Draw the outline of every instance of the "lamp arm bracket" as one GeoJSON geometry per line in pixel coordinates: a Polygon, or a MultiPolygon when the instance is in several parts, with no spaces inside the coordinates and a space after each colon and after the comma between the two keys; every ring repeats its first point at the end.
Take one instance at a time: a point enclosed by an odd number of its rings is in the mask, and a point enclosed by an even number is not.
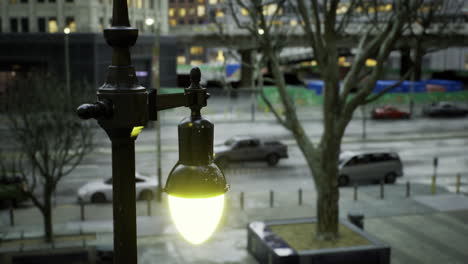
{"type": "Polygon", "coordinates": [[[162,94],[157,94],[157,89],[151,89],[149,92],[148,106],[149,108],[149,120],[157,120],[157,112],[163,110],[175,108],[184,106],[185,107],[196,108],[200,109],[207,105],[207,100],[210,95],[204,88],[195,89],[190,87],[185,89],[184,93],[162,94]]]}

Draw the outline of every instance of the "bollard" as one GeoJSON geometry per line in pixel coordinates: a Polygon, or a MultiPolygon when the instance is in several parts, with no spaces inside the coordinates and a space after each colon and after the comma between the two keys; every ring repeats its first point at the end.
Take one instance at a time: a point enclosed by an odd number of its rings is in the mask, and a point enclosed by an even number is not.
{"type": "Polygon", "coordinates": [[[358,199],[358,189],[357,184],[354,184],[354,192],[353,197],[354,201],[357,201],[358,199]]]}
{"type": "Polygon", "coordinates": [[[406,186],[406,197],[409,198],[410,196],[410,183],[411,182],[407,181],[406,186]]]}
{"type": "Polygon", "coordinates": [[[433,195],[436,194],[436,177],[434,174],[432,177],[431,190],[431,192],[433,195]]]}
{"type": "Polygon", "coordinates": [[[84,202],[80,200],[80,217],[81,221],[85,221],[85,215],[84,206],[84,202]]]}
{"type": "Polygon", "coordinates": [[[240,195],[240,206],[241,210],[244,210],[244,192],[241,192],[240,195]]]}
{"type": "Polygon", "coordinates": [[[298,203],[300,207],[302,204],[302,190],[301,187],[298,191],[298,203]]]}
{"type": "Polygon", "coordinates": [[[384,182],[382,179],[380,182],[380,199],[384,199],[384,182]]]}
{"type": "Polygon", "coordinates": [[[20,239],[21,243],[20,244],[20,252],[23,252],[24,248],[24,231],[23,229],[21,230],[20,239]]]}
{"type": "Polygon", "coordinates": [[[14,226],[15,225],[14,221],[15,223],[14,218],[14,209],[12,203],[10,203],[9,211],[10,219],[10,226],[14,226]]]}
{"type": "Polygon", "coordinates": [[[271,189],[270,191],[270,208],[273,208],[274,204],[274,193],[271,189]]]}
{"type": "Polygon", "coordinates": [[[152,212],[151,211],[151,200],[148,196],[147,201],[147,216],[151,216],[152,212]]]}

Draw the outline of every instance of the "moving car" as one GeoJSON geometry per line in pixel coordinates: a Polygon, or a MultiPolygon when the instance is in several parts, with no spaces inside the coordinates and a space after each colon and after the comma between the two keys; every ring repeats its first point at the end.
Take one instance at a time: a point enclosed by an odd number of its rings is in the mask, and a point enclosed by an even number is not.
{"type": "Polygon", "coordinates": [[[26,191],[27,186],[25,182],[19,177],[2,177],[0,180],[0,209],[11,205],[17,207],[19,203],[25,201],[27,198],[23,191],[26,191]]]}
{"type": "Polygon", "coordinates": [[[275,166],[279,161],[279,159],[288,157],[287,146],[278,141],[262,141],[259,139],[252,137],[234,137],[224,142],[226,143],[214,146],[215,158],[215,163],[219,166],[223,168],[227,167],[231,162],[246,161],[266,161],[269,166],[275,166]]]}
{"type": "Polygon", "coordinates": [[[403,176],[403,166],[398,154],[393,152],[344,152],[340,154],[339,165],[339,171],[338,182],[339,186],[346,186],[352,181],[378,181],[383,180],[387,183],[394,183],[397,177],[403,176]]]}
{"type": "Polygon", "coordinates": [[[373,109],[371,113],[373,119],[409,119],[410,117],[410,113],[408,112],[402,111],[392,106],[386,105],[386,106],[373,109]]]}
{"type": "Polygon", "coordinates": [[[438,103],[434,103],[423,108],[423,115],[431,117],[455,117],[464,116],[468,114],[468,110],[467,108],[463,108],[452,103],[448,102],[440,102],[438,103]]]}
{"type": "MultiPolygon", "coordinates": [[[[78,199],[80,202],[103,203],[112,200],[112,178],[106,178],[108,179],[90,182],[86,184],[78,189],[78,199]]],[[[155,178],[146,177],[141,175],[137,173],[135,177],[136,194],[136,198],[140,200],[150,200],[154,198],[157,193],[158,189],[158,184],[155,178]]]]}

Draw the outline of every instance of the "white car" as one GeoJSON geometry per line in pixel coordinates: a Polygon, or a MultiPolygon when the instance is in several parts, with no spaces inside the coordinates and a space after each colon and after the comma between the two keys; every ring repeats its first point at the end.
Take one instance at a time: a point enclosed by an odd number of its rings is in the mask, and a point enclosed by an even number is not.
{"type": "MultiPolygon", "coordinates": [[[[107,202],[112,200],[112,177],[104,180],[93,181],[86,184],[78,189],[78,201],[82,202],[101,203],[107,202]]],[[[142,200],[153,199],[157,193],[158,189],[158,184],[156,179],[148,177],[142,176],[137,173],[135,177],[136,185],[136,199],[142,200]]]]}

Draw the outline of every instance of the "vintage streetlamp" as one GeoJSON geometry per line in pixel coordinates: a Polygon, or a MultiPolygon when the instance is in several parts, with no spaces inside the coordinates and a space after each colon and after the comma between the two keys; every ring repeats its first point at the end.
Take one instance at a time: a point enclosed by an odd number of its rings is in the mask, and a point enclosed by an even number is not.
{"type": "Polygon", "coordinates": [[[170,209],[177,228],[186,239],[195,244],[206,240],[215,228],[222,212],[224,193],[229,189],[222,171],[213,162],[213,124],[201,116],[200,109],[206,105],[209,94],[199,85],[201,74],[197,67],[190,71],[191,85],[183,93],[158,95],[156,90],[149,91],[138,83],[134,69],[131,65],[130,52],[129,48],[134,45],[138,36],[138,30],[129,26],[127,0],[114,0],[112,26],[103,32],[107,42],[113,49],[111,66],[109,66],[105,83],[97,90],[97,102],[92,104],[84,104],[78,107],[77,112],[78,116],[84,119],[95,118],[108,135],[112,143],[113,210],[114,226],[114,263],[137,264],[136,223],[135,164],[134,142],[142,128],[149,120],[156,120],[158,111],[183,106],[191,108],[191,116],[179,123],[179,160],[169,175],[165,189],[169,197],[170,209]],[[195,220],[188,224],[179,218],[185,216],[190,208],[193,215],[189,217],[195,220]],[[191,232],[189,224],[198,224],[197,230],[201,230],[202,224],[206,228],[204,232],[191,232]],[[208,212],[214,212],[214,219],[209,217],[195,219],[202,215],[209,216],[208,212]],[[207,207],[208,211],[200,211],[207,207]]]}

